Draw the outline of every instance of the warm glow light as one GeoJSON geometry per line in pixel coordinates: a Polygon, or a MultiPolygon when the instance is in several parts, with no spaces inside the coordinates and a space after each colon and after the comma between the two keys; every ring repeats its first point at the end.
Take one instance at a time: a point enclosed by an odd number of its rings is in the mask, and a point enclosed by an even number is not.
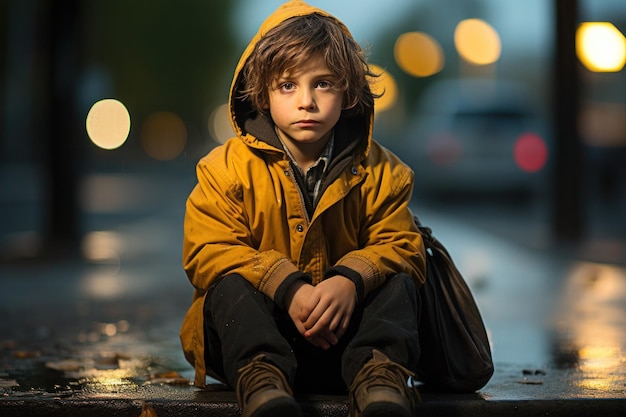
{"type": "Polygon", "coordinates": [[[376,65],[370,64],[370,68],[373,73],[381,75],[370,80],[372,91],[376,94],[383,94],[382,97],[375,100],[375,111],[378,113],[387,110],[393,106],[397,100],[398,90],[397,84],[393,76],[386,71],[381,67],[376,65]]]}
{"type": "Polygon", "coordinates": [[[82,251],[84,255],[88,260],[97,262],[110,261],[119,261],[120,256],[119,255],[122,250],[122,243],[120,235],[114,232],[102,231],[95,231],[87,234],[83,240],[82,245],[82,251]]]}
{"type": "MultiPolygon", "coordinates": [[[[578,387],[588,392],[614,392],[623,388],[623,378],[620,378],[625,354],[624,346],[626,323],[626,315],[623,308],[626,301],[626,270],[622,266],[599,263],[580,262],[574,265],[560,293],[562,298],[557,310],[557,317],[562,334],[568,335],[565,339],[565,349],[576,348],[577,370],[578,376],[574,382],[578,387]]],[[[592,253],[593,248],[589,247],[586,253],[592,253]]]]}
{"type": "Polygon", "coordinates": [[[604,102],[588,101],[582,107],[579,119],[579,127],[582,138],[585,142],[593,146],[612,147],[621,147],[626,146],[626,104],[615,102],[604,102]]]}
{"type": "Polygon", "coordinates": [[[425,77],[433,75],[442,70],[444,65],[444,56],[442,48],[437,41],[427,34],[419,32],[410,32],[400,35],[396,41],[394,48],[394,58],[401,69],[410,75],[417,77],[425,77]]]}
{"type": "Polygon", "coordinates": [[[88,391],[98,392],[100,396],[111,394],[117,394],[136,389],[136,385],[132,382],[131,378],[136,377],[135,372],[130,369],[106,369],[102,370],[98,369],[93,369],[85,374],[83,378],[86,386],[85,389],[88,391]]]}
{"type": "Polygon", "coordinates": [[[577,30],[576,39],[576,49],[578,57],[585,66],[590,70],[596,72],[616,72],[621,70],[626,63],[626,39],[622,33],[610,22],[587,22],[581,24],[577,30]]]}
{"type": "Polygon", "coordinates": [[[115,324],[111,323],[103,323],[101,326],[101,333],[109,337],[115,336],[117,333],[117,327],[115,324]]]}
{"type": "Polygon", "coordinates": [[[109,271],[103,270],[94,270],[84,274],[81,281],[80,288],[81,295],[102,300],[113,299],[123,296],[129,289],[129,284],[128,277],[120,275],[118,270],[109,271]]]}
{"type": "Polygon", "coordinates": [[[183,150],[185,146],[187,138],[187,132],[185,124],[181,118],[173,113],[164,111],[155,113],[146,118],[142,127],[141,136],[141,142],[144,149],[148,155],[158,160],[170,160],[176,158],[183,150]]]}
{"type": "Polygon", "coordinates": [[[501,52],[501,45],[500,38],[496,30],[486,22],[480,19],[468,19],[460,22],[457,26],[454,33],[454,41],[456,49],[462,58],[470,63],[477,65],[486,65],[495,63],[499,59],[501,52]]]}
{"type": "Polygon", "coordinates": [[[86,119],[86,129],[89,137],[94,144],[100,148],[110,150],[118,148],[126,142],[130,129],[130,116],[125,106],[120,102],[114,99],[105,99],[95,103],[91,108],[86,119]]]}
{"type": "Polygon", "coordinates": [[[613,371],[620,368],[622,360],[622,353],[619,344],[609,345],[604,345],[600,342],[595,346],[586,346],[579,350],[578,354],[580,359],[579,370],[587,377],[580,381],[579,385],[583,388],[594,390],[609,390],[619,382],[619,378],[616,378],[613,371]]]}
{"type": "Polygon", "coordinates": [[[223,104],[215,109],[211,114],[209,118],[208,128],[210,134],[217,142],[222,143],[235,135],[231,124],[229,108],[228,104],[223,104]]]}

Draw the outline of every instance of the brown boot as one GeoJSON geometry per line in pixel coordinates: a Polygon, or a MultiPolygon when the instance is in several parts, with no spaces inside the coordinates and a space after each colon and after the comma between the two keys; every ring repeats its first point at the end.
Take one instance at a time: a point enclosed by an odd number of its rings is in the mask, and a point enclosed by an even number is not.
{"type": "Polygon", "coordinates": [[[283,373],[275,366],[265,361],[263,354],[257,356],[249,363],[240,369],[236,389],[238,402],[242,412],[242,417],[298,417],[302,415],[298,404],[293,397],[292,391],[283,373]]]}
{"type": "Polygon", "coordinates": [[[416,388],[412,384],[408,386],[409,378],[414,377],[410,371],[396,363],[391,361],[388,357],[378,350],[373,350],[373,357],[361,369],[352,383],[349,394],[349,405],[350,417],[412,417],[415,404],[420,398],[416,388]]]}

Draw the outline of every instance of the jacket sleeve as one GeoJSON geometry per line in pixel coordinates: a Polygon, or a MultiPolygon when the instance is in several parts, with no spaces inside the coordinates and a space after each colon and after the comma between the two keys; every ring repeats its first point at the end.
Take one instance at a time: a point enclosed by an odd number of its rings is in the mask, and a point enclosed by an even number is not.
{"type": "MultiPolygon", "coordinates": [[[[195,288],[202,293],[206,291],[213,282],[231,274],[238,274],[246,278],[257,289],[273,299],[285,291],[278,291],[285,280],[292,281],[301,276],[306,279],[305,275],[285,256],[277,251],[257,251],[248,224],[238,177],[236,156],[230,155],[221,148],[217,148],[199,162],[197,166],[198,183],[187,199],[184,226],[183,251],[183,265],[188,277],[195,288]]],[[[283,300],[274,300],[281,304],[283,300]]]]}
{"type": "Polygon", "coordinates": [[[341,272],[355,282],[360,300],[391,276],[398,273],[406,273],[414,278],[418,286],[424,285],[426,271],[424,246],[421,235],[415,224],[413,214],[409,206],[411,200],[414,182],[414,173],[394,155],[382,148],[373,147],[371,157],[379,162],[373,163],[361,188],[359,248],[344,255],[333,267],[335,271],[341,272]]]}

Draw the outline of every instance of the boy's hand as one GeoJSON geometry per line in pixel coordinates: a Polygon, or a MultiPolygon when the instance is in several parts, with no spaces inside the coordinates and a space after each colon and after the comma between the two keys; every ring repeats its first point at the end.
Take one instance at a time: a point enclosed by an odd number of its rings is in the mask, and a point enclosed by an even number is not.
{"type": "MultiPolygon", "coordinates": [[[[356,288],[353,282],[344,276],[336,275],[325,280],[314,287],[305,307],[301,312],[300,318],[307,330],[304,335],[306,338],[321,337],[332,345],[336,344],[348,328],[353,313],[356,305],[356,288]]],[[[331,347],[322,345],[322,349],[331,347]]]]}
{"type": "MultiPolygon", "coordinates": [[[[302,281],[298,281],[290,287],[285,297],[285,302],[287,309],[289,315],[300,334],[304,337],[307,330],[304,323],[301,319],[302,313],[305,309],[308,300],[312,294],[314,289],[313,285],[306,283],[302,281]]],[[[314,337],[312,338],[307,338],[308,341],[318,347],[328,345],[329,342],[319,337],[314,337]]]]}
{"type": "Polygon", "coordinates": [[[288,312],[299,332],[310,342],[316,346],[327,349],[336,344],[348,328],[356,303],[356,289],[354,283],[346,277],[340,276],[335,276],[327,279],[315,286],[302,282],[294,284],[287,294],[287,300],[288,312]]]}

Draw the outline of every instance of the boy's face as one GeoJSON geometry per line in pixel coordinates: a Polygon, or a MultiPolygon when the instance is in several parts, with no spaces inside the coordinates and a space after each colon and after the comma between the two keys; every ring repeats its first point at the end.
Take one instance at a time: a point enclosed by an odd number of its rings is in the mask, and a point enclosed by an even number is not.
{"type": "Polygon", "coordinates": [[[325,61],[321,55],[316,55],[290,73],[283,73],[269,91],[269,101],[270,113],[280,136],[290,150],[295,150],[309,155],[303,155],[313,159],[317,158],[330,138],[332,130],[339,119],[341,114],[343,101],[343,91],[336,88],[337,78],[329,69],[325,61]]]}

